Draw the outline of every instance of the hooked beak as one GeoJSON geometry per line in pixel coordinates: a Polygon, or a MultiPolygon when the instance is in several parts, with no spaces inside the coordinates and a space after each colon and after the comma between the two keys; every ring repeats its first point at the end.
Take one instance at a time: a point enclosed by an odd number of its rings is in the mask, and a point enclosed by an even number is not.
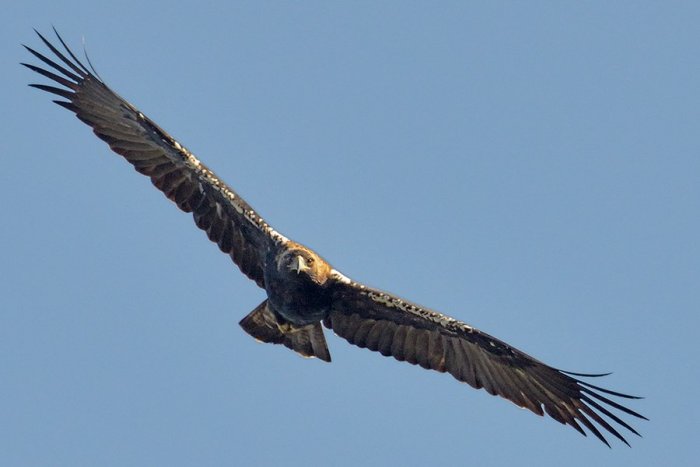
{"type": "Polygon", "coordinates": [[[298,275],[300,272],[305,271],[310,269],[305,260],[302,256],[298,255],[297,255],[289,266],[290,270],[295,271],[296,271],[298,275]]]}

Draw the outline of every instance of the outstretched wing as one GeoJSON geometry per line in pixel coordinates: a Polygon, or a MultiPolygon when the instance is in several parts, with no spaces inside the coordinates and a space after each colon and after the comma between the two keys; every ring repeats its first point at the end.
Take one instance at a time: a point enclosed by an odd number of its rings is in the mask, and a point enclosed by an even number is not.
{"type": "Polygon", "coordinates": [[[29,64],[22,63],[28,68],[60,84],[63,88],[38,84],[29,85],[57,95],[67,100],[54,100],[60,105],[75,113],[78,118],[90,126],[98,137],[107,142],[112,150],[121,155],[139,172],[149,177],[155,186],[185,212],[192,212],[197,226],[206,232],[209,238],[218,245],[222,252],[228,253],[244,274],[264,288],[263,266],[266,253],[276,245],[286,243],[287,239],[275,231],[240,197],[191,153],[141,112],[114,92],[84,66],[68,48],[62,38],[54,30],[68,57],[37,32],[40,38],[55,56],[53,60],[26,46],[27,50],[49,67],[49,70],[29,64]]]}
{"type": "Polygon", "coordinates": [[[551,367],[491,336],[453,318],[425,309],[396,297],[352,281],[334,271],[331,310],[323,324],[354,345],[379,352],[383,355],[441,372],[448,372],[458,380],[478,389],[483,387],[488,393],[503,397],[539,415],[546,413],[559,422],[570,425],[582,434],[586,435],[579,422],[606,444],[610,445],[591,420],[627,444],[625,438],[603,416],[638,435],[637,431],[608,409],[613,408],[639,418],[646,418],[612,400],[602,394],[632,399],[636,397],[607,390],[582,381],[573,377],[598,376],[565,372],[551,367]]]}

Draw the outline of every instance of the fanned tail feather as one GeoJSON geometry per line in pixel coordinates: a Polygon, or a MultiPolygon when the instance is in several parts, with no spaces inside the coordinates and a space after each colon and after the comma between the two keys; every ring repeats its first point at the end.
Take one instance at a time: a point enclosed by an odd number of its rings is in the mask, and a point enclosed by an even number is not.
{"type": "Polygon", "coordinates": [[[330,355],[320,322],[299,327],[287,322],[281,317],[269,308],[267,299],[238,323],[246,332],[261,342],[284,345],[305,357],[315,357],[327,362],[331,361],[330,355]]]}

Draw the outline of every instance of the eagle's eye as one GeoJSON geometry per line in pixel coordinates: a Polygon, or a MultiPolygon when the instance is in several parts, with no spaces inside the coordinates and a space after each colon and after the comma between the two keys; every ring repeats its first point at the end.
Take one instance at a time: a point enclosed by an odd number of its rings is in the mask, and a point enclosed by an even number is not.
{"type": "Polygon", "coordinates": [[[314,258],[312,257],[308,257],[307,260],[306,259],[308,265],[310,265],[314,263],[314,258]]]}

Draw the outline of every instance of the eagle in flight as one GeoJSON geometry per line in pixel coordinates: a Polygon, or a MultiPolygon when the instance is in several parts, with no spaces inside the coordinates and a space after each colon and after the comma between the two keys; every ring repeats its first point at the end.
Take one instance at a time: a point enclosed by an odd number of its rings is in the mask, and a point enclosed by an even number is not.
{"type": "Polygon", "coordinates": [[[243,273],[265,291],[267,298],[239,322],[242,328],[258,341],[283,345],[306,357],[316,357],[329,363],[331,359],[321,324],[352,344],[428,369],[450,374],[457,380],[506,399],[541,416],[546,414],[586,435],[582,425],[609,446],[599,427],[613,435],[629,446],[616,424],[635,434],[640,434],[611,410],[616,410],[641,419],[645,417],[615,401],[611,397],[634,399],[639,398],[599,387],[578,378],[606,375],[573,373],[556,369],[465,323],[350,279],[339,272],[314,251],[287,238],[275,230],[245,201],[182,145],[136,108],[113,91],[92,71],[80,62],[54,29],[64,53],[35,30],[54,57],[50,58],[26,46],[27,50],[48,67],[22,63],[28,68],[60,85],[29,84],[34,87],[61,97],[54,102],[72,112],[115,152],[121,155],[181,209],[193,215],[195,223],[222,252],[230,256],[243,273]]]}

